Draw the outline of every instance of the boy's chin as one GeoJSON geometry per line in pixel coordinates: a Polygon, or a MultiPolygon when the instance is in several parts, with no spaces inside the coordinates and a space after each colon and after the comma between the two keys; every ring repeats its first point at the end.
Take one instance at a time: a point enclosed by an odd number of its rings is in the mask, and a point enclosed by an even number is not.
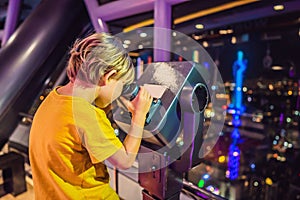
{"type": "Polygon", "coordinates": [[[96,99],[94,103],[96,107],[101,108],[103,108],[107,106],[107,105],[100,101],[96,99]]]}

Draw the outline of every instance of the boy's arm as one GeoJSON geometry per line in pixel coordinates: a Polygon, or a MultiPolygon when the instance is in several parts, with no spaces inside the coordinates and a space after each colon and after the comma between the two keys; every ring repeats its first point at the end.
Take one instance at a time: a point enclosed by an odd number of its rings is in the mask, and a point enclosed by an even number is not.
{"type": "Polygon", "coordinates": [[[110,157],[107,160],[112,164],[118,168],[122,169],[126,169],[130,168],[135,161],[141,142],[143,134],[144,124],[146,119],[146,115],[150,108],[152,102],[152,98],[148,92],[143,88],[141,88],[139,93],[136,98],[132,101],[132,105],[129,101],[127,105],[132,114],[132,119],[130,128],[128,133],[126,137],[123,142],[123,147],[110,157]]]}

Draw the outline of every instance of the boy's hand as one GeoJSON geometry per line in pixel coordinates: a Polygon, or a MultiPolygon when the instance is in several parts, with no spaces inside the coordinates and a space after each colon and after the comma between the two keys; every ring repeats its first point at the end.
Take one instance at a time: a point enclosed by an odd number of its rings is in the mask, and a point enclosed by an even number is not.
{"type": "Polygon", "coordinates": [[[149,92],[142,86],[140,86],[140,89],[136,97],[131,101],[124,99],[126,98],[121,97],[121,99],[126,106],[129,111],[132,115],[132,122],[138,125],[140,125],[144,126],[146,115],[149,111],[153,99],[149,92]]]}

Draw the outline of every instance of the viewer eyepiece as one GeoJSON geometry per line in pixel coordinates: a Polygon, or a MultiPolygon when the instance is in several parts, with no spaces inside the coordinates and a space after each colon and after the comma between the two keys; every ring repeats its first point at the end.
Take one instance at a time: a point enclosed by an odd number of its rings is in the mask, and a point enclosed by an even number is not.
{"type": "Polygon", "coordinates": [[[139,91],[139,86],[135,83],[137,82],[133,82],[133,83],[126,85],[124,85],[121,95],[122,96],[127,99],[131,101],[136,97],[139,91]]]}

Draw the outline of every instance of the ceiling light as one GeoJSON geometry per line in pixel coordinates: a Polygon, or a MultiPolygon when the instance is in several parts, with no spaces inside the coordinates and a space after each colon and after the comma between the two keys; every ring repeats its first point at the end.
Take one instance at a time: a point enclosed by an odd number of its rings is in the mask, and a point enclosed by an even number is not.
{"type": "Polygon", "coordinates": [[[208,47],[209,45],[207,41],[203,41],[202,45],[205,47],[208,47]]]}
{"type": "Polygon", "coordinates": [[[204,27],[204,25],[202,24],[196,24],[195,27],[197,29],[203,29],[204,27]]]}
{"type": "Polygon", "coordinates": [[[123,29],[123,32],[127,32],[143,27],[149,26],[154,24],[154,19],[149,19],[144,21],[143,21],[133,25],[127,27],[123,29]]]}
{"type": "Polygon", "coordinates": [[[126,48],[130,47],[126,44],[123,44],[124,49],[125,48],[126,48]]]}
{"type": "Polygon", "coordinates": [[[227,34],[229,34],[233,33],[233,30],[232,29],[228,29],[227,32],[227,34]]]}
{"type": "Polygon", "coordinates": [[[280,11],[284,10],[284,5],[280,4],[273,6],[273,9],[276,11],[280,11]]]}
{"type": "Polygon", "coordinates": [[[227,30],[219,30],[219,34],[223,35],[228,33],[227,30]]]}
{"type": "Polygon", "coordinates": [[[143,49],[143,45],[141,43],[139,46],[138,44],[138,49],[143,49]]]}
{"type": "Polygon", "coordinates": [[[234,33],[233,32],[233,30],[231,29],[226,29],[228,30],[223,29],[221,30],[219,30],[219,34],[223,35],[228,34],[234,33]]]}
{"type": "Polygon", "coordinates": [[[195,40],[199,40],[203,38],[203,36],[199,35],[193,35],[193,37],[195,40]]]}
{"type": "Polygon", "coordinates": [[[283,70],[283,67],[278,65],[276,66],[272,66],[272,70],[276,71],[283,70]]]}
{"type": "Polygon", "coordinates": [[[231,39],[231,43],[234,44],[236,44],[237,40],[235,36],[234,35],[231,39]]]}
{"type": "Polygon", "coordinates": [[[143,37],[147,37],[147,33],[143,32],[141,34],[140,32],[140,37],[145,38],[143,37]]]}
{"type": "Polygon", "coordinates": [[[128,44],[127,45],[131,44],[131,41],[129,40],[124,40],[124,44],[128,44]]]}

